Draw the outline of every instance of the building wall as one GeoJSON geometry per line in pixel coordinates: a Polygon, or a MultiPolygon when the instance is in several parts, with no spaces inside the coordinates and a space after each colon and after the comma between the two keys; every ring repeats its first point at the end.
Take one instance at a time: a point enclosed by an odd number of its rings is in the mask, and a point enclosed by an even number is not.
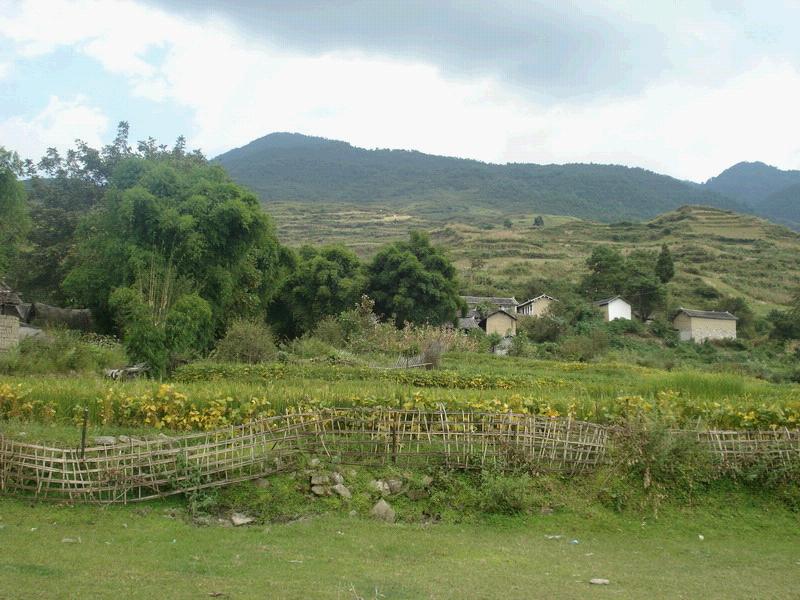
{"type": "Polygon", "coordinates": [[[618,319],[622,319],[631,320],[631,306],[623,300],[617,299],[604,306],[600,307],[603,311],[605,321],[612,321],[618,319]]]}
{"type": "Polygon", "coordinates": [[[685,313],[679,313],[673,321],[673,326],[679,331],[679,339],[682,341],[688,341],[692,339],[691,328],[691,320],[685,313]]]}
{"type": "Polygon", "coordinates": [[[0,352],[15,347],[19,340],[19,321],[17,317],[4,315],[0,315],[0,352]]]}
{"type": "Polygon", "coordinates": [[[692,331],[693,339],[700,341],[707,339],[736,339],[736,321],[732,320],[696,318],[692,318],[692,331]]]}
{"type": "Polygon", "coordinates": [[[488,317],[486,321],[486,332],[488,336],[493,333],[497,333],[503,336],[509,335],[513,336],[516,335],[516,321],[509,316],[502,313],[497,313],[488,317]]]}
{"type": "Polygon", "coordinates": [[[537,301],[526,305],[519,310],[519,313],[528,316],[539,317],[544,315],[549,311],[552,301],[548,299],[544,298],[537,301]]]}

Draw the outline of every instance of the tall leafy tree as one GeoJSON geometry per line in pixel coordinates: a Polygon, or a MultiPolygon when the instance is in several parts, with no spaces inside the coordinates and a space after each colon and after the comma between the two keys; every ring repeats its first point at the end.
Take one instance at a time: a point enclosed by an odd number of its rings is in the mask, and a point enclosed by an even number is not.
{"type": "Polygon", "coordinates": [[[10,152],[0,146],[0,278],[7,274],[23,243],[30,224],[24,189],[17,176],[21,169],[21,162],[16,153],[10,152]]]}
{"type": "Polygon", "coordinates": [[[433,246],[428,236],[421,232],[412,232],[408,240],[394,243],[380,250],[369,265],[367,271],[367,293],[375,302],[375,311],[393,320],[399,328],[406,322],[440,324],[454,321],[461,306],[461,300],[458,291],[455,267],[441,249],[433,246]]]}
{"type": "Polygon", "coordinates": [[[124,158],[118,162],[110,176],[102,200],[81,222],[77,231],[77,244],[70,257],[68,273],[63,283],[64,290],[74,302],[93,308],[100,323],[110,326],[112,318],[108,301],[114,288],[135,285],[146,292],[149,281],[174,281],[174,292],[167,297],[178,298],[178,291],[194,291],[212,306],[215,328],[220,332],[230,317],[263,315],[267,304],[274,293],[278,269],[279,247],[271,221],[261,208],[255,196],[232,182],[220,167],[209,165],[202,157],[158,150],[153,156],[148,150],[141,155],[124,158]]]}
{"type": "Polygon", "coordinates": [[[74,248],[75,231],[80,220],[101,201],[111,173],[117,164],[134,153],[128,143],[128,124],[121,121],[115,141],[99,150],[92,148],[80,140],[63,155],[51,147],[37,163],[31,160],[25,161],[32,226],[26,247],[19,260],[13,276],[18,286],[29,298],[61,304],[68,303],[70,299],[62,292],[61,284],[69,268],[68,259],[74,248]]]}
{"type": "Polygon", "coordinates": [[[586,263],[590,272],[583,280],[581,284],[582,289],[589,299],[594,300],[619,294],[623,291],[627,275],[625,262],[625,258],[616,250],[607,246],[596,246],[586,263]]]}
{"type": "Polygon", "coordinates": [[[299,261],[294,271],[285,282],[281,296],[290,311],[294,329],[298,332],[311,331],[324,316],[337,314],[352,307],[358,300],[364,290],[365,278],[359,258],[351,251],[343,247],[334,246],[318,248],[306,246],[299,251],[299,261]]]}
{"type": "Polygon", "coordinates": [[[664,305],[666,300],[666,290],[655,270],[657,260],[654,253],[645,251],[634,251],[626,258],[614,249],[606,246],[598,246],[586,262],[591,272],[582,280],[582,289],[589,299],[593,300],[604,297],[622,295],[630,302],[634,310],[643,321],[651,317],[654,311],[664,305]]]}
{"type": "Polygon", "coordinates": [[[661,282],[665,284],[671,280],[674,276],[675,272],[673,259],[669,250],[666,244],[663,244],[655,265],[655,272],[661,282]]]}

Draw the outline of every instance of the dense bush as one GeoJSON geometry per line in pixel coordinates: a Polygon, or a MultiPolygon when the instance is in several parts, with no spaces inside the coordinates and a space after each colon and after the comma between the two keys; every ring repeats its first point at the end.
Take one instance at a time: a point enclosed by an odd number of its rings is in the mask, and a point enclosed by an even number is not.
{"type": "Polygon", "coordinates": [[[17,346],[6,352],[0,354],[0,373],[8,374],[25,373],[35,374],[58,373],[99,373],[104,369],[124,366],[127,361],[126,355],[119,343],[112,338],[90,334],[83,334],[68,330],[48,330],[42,335],[24,339],[17,346]]]}
{"type": "Polygon", "coordinates": [[[530,341],[538,343],[547,342],[555,342],[560,338],[565,329],[565,324],[563,320],[558,318],[549,316],[533,317],[524,316],[518,318],[517,327],[517,331],[518,335],[525,335],[530,341]]]}
{"type": "Polygon", "coordinates": [[[225,335],[217,344],[213,354],[216,359],[222,361],[247,363],[251,364],[267,362],[275,358],[277,351],[272,334],[268,326],[261,321],[240,319],[232,322],[225,335]]]}

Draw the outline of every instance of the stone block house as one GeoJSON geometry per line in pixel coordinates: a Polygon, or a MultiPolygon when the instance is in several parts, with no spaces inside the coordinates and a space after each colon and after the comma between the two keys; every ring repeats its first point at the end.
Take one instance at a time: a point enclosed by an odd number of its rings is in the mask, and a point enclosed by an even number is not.
{"type": "Polygon", "coordinates": [[[619,296],[613,297],[597,301],[592,303],[602,311],[605,321],[609,322],[618,319],[631,320],[632,313],[630,304],[619,296]]]}
{"type": "Polygon", "coordinates": [[[673,320],[673,326],[679,331],[679,338],[683,341],[693,341],[701,343],[707,340],[713,340],[736,339],[737,333],[736,329],[737,317],[726,311],[709,311],[680,308],[673,320]]]}
{"type": "Polygon", "coordinates": [[[489,335],[496,333],[504,337],[516,336],[516,327],[517,317],[514,315],[503,310],[495,310],[489,314],[479,322],[479,326],[489,335]]]}
{"type": "Polygon", "coordinates": [[[557,302],[556,299],[545,294],[543,294],[517,305],[517,314],[523,316],[541,317],[548,313],[553,302],[557,302]]]}
{"type": "Polygon", "coordinates": [[[497,333],[506,337],[515,336],[518,316],[526,316],[537,317],[545,315],[553,302],[557,302],[556,298],[544,294],[520,303],[513,297],[461,296],[468,309],[466,315],[458,320],[458,329],[465,331],[480,328],[488,334],[497,333]]]}

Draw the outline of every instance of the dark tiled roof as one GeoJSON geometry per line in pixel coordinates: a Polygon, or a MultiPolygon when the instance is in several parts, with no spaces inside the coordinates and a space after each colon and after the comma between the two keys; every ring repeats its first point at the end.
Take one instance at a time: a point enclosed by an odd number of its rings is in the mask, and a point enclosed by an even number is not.
{"type": "Polygon", "coordinates": [[[462,297],[468,305],[471,304],[478,305],[476,304],[486,303],[496,305],[509,305],[518,306],[518,301],[513,297],[492,297],[470,296],[462,296],[462,297]]]}
{"type": "Polygon", "coordinates": [[[690,317],[725,320],[737,320],[739,319],[728,311],[709,311],[680,308],[678,314],[683,313],[690,317]]]}
{"type": "Polygon", "coordinates": [[[482,324],[486,322],[490,317],[496,314],[501,313],[511,318],[516,321],[518,319],[515,315],[503,310],[495,310],[487,315],[484,319],[482,319],[480,323],[482,324]]]}
{"type": "Polygon", "coordinates": [[[592,303],[596,306],[603,306],[608,304],[617,299],[622,300],[622,301],[627,303],[624,299],[617,295],[609,298],[600,300],[599,300],[592,303]]]}
{"type": "Polygon", "coordinates": [[[0,304],[11,305],[15,305],[20,304],[22,300],[19,295],[2,281],[0,281],[0,304]]]}
{"type": "Polygon", "coordinates": [[[479,327],[478,321],[472,317],[468,317],[464,318],[458,318],[458,329],[466,330],[467,329],[474,329],[479,327]]]}
{"type": "Polygon", "coordinates": [[[558,300],[546,294],[542,294],[536,297],[525,301],[518,305],[518,307],[524,306],[529,304],[543,299],[547,299],[552,301],[556,301],[558,300]]]}

